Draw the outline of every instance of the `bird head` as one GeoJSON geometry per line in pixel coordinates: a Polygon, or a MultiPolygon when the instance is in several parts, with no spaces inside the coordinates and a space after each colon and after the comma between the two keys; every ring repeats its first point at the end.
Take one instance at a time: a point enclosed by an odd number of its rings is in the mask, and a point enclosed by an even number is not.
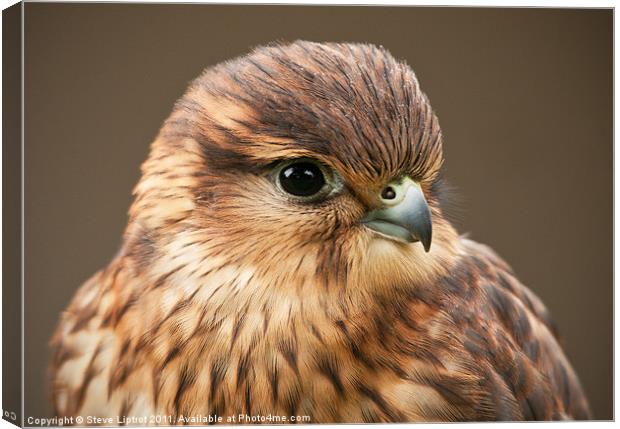
{"type": "Polygon", "coordinates": [[[369,290],[411,285],[429,279],[443,269],[454,254],[455,231],[444,217],[439,202],[442,162],[442,136],[439,124],[410,67],[394,59],[385,49],[370,45],[297,42],[260,47],[246,56],[209,68],[191,84],[162,128],[143,167],[143,176],[137,188],[126,240],[142,266],[153,266],[141,259],[166,259],[162,272],[172,269],[176,261],[184,261],[199,273],[201,265],[250,267],[253,276],[262,276],[270,284],[288,288],[311,277],[327,288],[369,290]]]}

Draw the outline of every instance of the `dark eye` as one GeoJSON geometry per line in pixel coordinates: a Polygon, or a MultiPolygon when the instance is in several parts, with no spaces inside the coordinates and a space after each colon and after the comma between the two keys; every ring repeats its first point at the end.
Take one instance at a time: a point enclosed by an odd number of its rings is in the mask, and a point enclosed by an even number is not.
{"type": "Polygon", "coordinates": [[[308,197],[319,193],[324,187],[326,182],[322,171],[318,166],[310,162],[305,161],[301,161],[289,165],[283,168],[279,174],[279,180],[282,187],[287,193],[300,197],[308,197]]]}

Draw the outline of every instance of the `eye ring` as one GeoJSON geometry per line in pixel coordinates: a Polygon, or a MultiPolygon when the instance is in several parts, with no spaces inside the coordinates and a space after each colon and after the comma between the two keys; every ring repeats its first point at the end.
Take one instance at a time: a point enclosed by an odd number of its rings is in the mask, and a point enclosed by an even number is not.
{"type": "Polygon", "coordinates": [[[341,182],[337,173],[329,167],[315,160],[307,158],[298,158],[280,163],[274,170],[274,178],[278,188],[291,199],[302,202],[312,202],[326,198],[335,192],[339,191],[341,182]]]}

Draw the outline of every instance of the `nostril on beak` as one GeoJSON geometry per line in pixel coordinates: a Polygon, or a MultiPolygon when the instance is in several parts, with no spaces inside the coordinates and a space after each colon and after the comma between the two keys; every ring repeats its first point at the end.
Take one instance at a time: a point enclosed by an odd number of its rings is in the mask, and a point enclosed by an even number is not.
{"type": "Polygon", "coordinates": [[[382,190],[381,194],[381,198],[387,200],[393,200],[396,196],[396,191],[390,186],[388,186],[382,190]]]}

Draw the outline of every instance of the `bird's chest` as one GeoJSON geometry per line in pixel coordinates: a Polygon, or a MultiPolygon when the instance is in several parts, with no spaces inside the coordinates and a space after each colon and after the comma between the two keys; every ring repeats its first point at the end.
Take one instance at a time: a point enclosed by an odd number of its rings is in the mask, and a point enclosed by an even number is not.
{"type": "Polygon", "coordinates": [[[207,423],[211,420],[222,423],[290,423],[294,421],[309,422],[369,422],[434,420],[450,406],[436,389],[421,380],[434,371],[432,367],[411,357],[394,354],[385,346],[392,340],[376,338],[374,342],[366,340],[357,346],[345,327],[333,330],[311,323],[306,326],[277,327],[272,336],[271,327],[260,324],[238,326],[233,322],[230,328],[206,333],[197,340],[188,342],[179,350],[162,354],[155,360],[151,355],[149,366],[137,383],[127,383],[128,387],[135,386],[139,394],[149,396],[154,414],[169,416],[183,423],[207,423]],[[410,375],[417,374],[417,380],[410,375]]]}
{"type": "MultiPolygon", "coordinates": [[[[443,330],[409,323],[385,310],[343,314],[326,310],[329,303],[308,293],[301,299],[293,294],[265,297],[261,305],[260,293],[251,289],[253,283],[248,281],[235,289],[237,302],[230,306],[231,293],[218,300],[217,290],[200,289],[187,300],[155,295],[143,304],[142,319],[134,318],[118,327],[117,358],[111,361],[109,395],[126,408],[129,414],[152,413],[177,418],[219,416],[229,423],[228,419],[273,419],[269,423],[290,422],[299,416],[305,422],[366,422],[436,420],[447,417],[441,413],[451,408],[437,388],[437,367],[430,359],[429,344],[443,344],[430,338],[443,330]],[[167,299],[178,303],[150,320],[143,316],[167,299]],[[242,299],[244,292],[250,298],[242,299]]],[[[415,314],[430,320],[432,312],[416,307],[415,314]]],[[[446,373],[441,375],[447,381],[451,374],[446,373]]]]}
{"type": "Polygon", "coordinates": [[[296,420],[307,423],[332,421],[355,422],[393,421],[409,419],[406,396],[417,393],[415,385],[386,369],[370,368],[340,350],[292,350],[283,343],[264,347],[258,346],[253,351],[233,349],[222,355],[205,356],[198,360],[181,357],[168,368],[163,370],[156,381],[157,399],[156,409],[158,414],[171,415],[178,419],[206,418],[225,423],[290,423],[296,420]]]}

